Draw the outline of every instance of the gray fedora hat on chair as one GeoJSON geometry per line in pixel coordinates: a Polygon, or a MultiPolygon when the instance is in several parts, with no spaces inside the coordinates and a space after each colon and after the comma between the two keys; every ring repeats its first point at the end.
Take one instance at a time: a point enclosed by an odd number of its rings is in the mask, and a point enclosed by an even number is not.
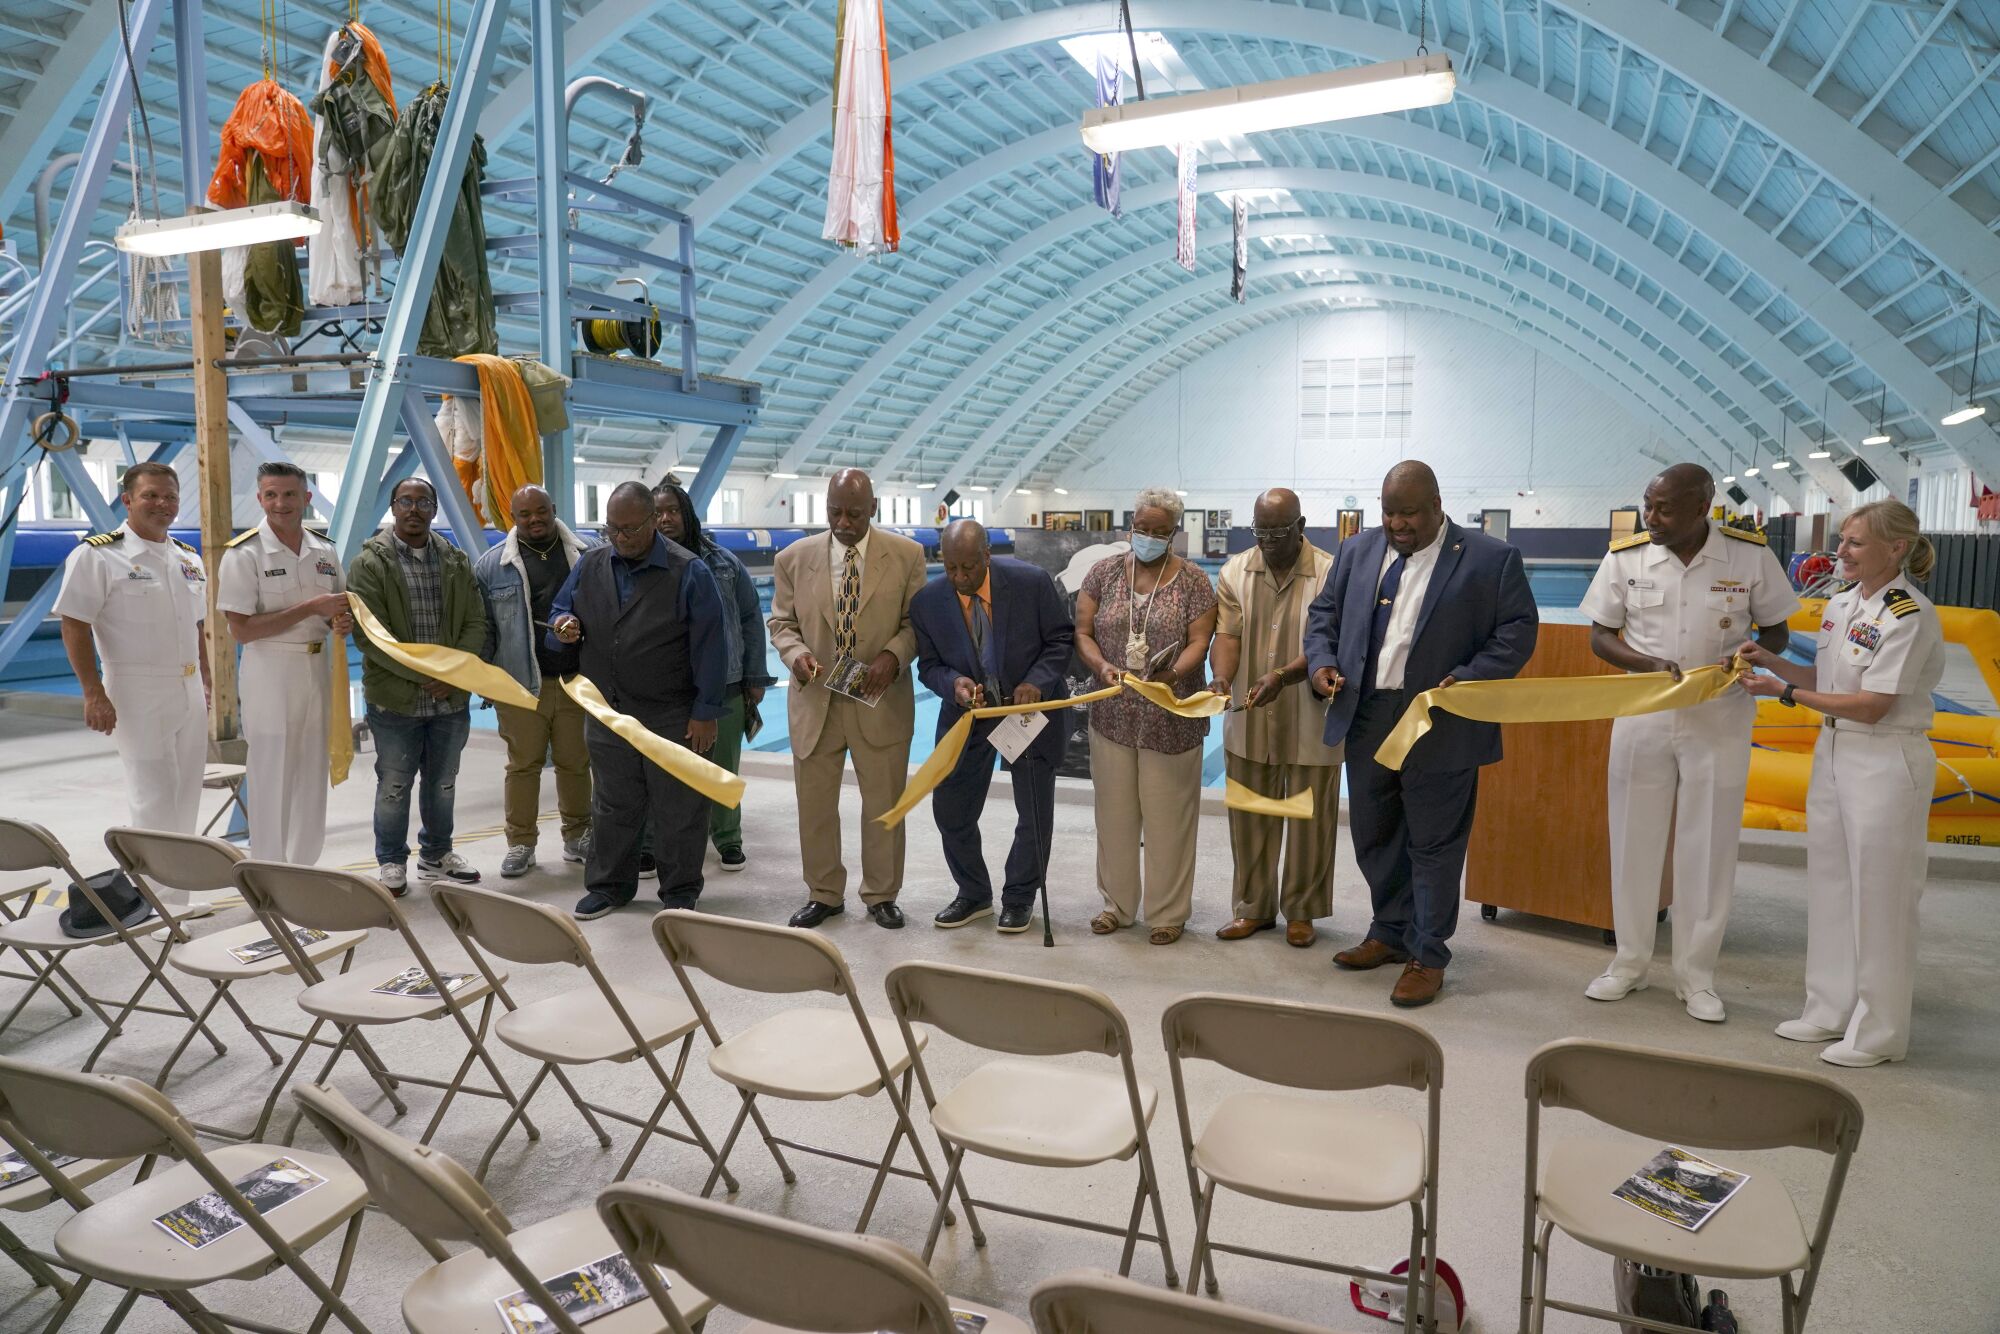
{"type": "MultiPolygon", "coordinates": [[[[88,877],[89,887],[107,910],[116,915],[117,923],[129,929],[153,915],[152,905],[141,895],[122,870],[111,870],[88,877]]],[[[68,890],[68,907],[59,915],[59,927],[65,936],[78,939],[91,939],[112,933],[115,929],[79,885],[72,883],[68,890]]]]}

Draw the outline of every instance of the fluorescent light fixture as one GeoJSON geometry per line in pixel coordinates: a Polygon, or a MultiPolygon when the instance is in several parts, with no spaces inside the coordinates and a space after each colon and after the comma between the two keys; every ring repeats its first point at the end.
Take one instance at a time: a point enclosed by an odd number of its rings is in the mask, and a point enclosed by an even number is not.
{"type": "Polygon", "coordinates": [[[1522,492],[1526,496],[1533,496],[1536,494],[1534,489],[1531,487],[1522,492]]]}
{"type": "Polygon", "coordinates": [[[1060,487],[1052,487],[1054,494],[1065,496],[1069,495],[1070,493],[1067,489],[1060,487]]]}
{"type": "Polygon", "coordinates": [[[970,485],[967,489],[971,492],[985,493],[990,491],[989,487],[981,485],[970,485]]]}
{"type": "Polygon", "coordinates": [[[768,474],[769,477],[776,480],[798,480],[800,475],[795,473],[774,471],[768,474]]]}
{"type": "Polygon", "coordinates": [[[1755,466],[1745,467],[1743,474],[1746,477],[1757,477],[1760,473],[1760,469],[1755,466]]]}
{"type": "Polygon", "coordinates": [[[1724,485],[1736,484],[1737,478],[1733,475],[1723,477],[1722,481],[1724,485]]]}
{"type": "Polygon", "coordinates": [[[1831,452],[1825,450],[1811,451],[1807,456],[1810,460],[1823,460],[1831,458],[1831,452]]]}
{"type": "Polygon", "coordinates": [[[1185,490],[1176,489],[1175,494],[1179,497],[1186,498],[1189,493],[1185,490]]]}
{"type": "Polygon", "coordinates": [[[181,217],[133,220],[118,227],[114,243],[118,250],[145,256],[164,257],[315,236],[322,226],[319,212],[294,200],[228,210],[208,211],[181,217]]]}
{"type": "Polygon", "coordinates": [[[1455,95],[1456,76],[1448,56],[1435,54],[1405,60],[1367,64],[1260,83],[1163,97],[1086,110],[1081,123],[1082,140],[1093,152],[1106,153],[1200,141],[1444,104],[1455,95]]]}
{"type": "Polygon", "coordinates": [[[1970,404],[1949,414],[1941,419],[1941,424],[1947,426],[1954,426],[1978,418],[1986,413],[1985,405],[1970,404]]]}
{"type": "Polygon", "coordinates": [[[1015,494],[1026,496],[1034,496],[1038,493],[1028,488],[1017,488],[1015,494]]]}
{"type": "Polygon", "coordinates": [[[1891,436],[1879,432],[1865,437],[1859,442],[1864,446],[1872,446],[1890,443],[1891,436]]]}
{"type": "Polygon", "coordinates": [[[1792,466],[1790,461],[1782,459],[1776,461],[1771,465],[1774,470],[1784,470],[1788,469],[1792,466]]]}

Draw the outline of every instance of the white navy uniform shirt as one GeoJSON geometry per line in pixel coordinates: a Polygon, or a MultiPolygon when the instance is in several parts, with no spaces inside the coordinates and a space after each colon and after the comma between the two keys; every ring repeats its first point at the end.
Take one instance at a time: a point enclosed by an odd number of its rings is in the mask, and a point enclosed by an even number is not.
{"type": "Polygon", "coordinates": [[[1801,605],[1777,559],[1760,539],[1732,536],[1733,531],[1711,522],[1707,539],[1693,560],[1684,565],[1668,548],[1645,539],[1620,544],[1607,553],[1581,603],[1581,610],[1597,624],[1623,631],[1624,641],[1636,652],[1673,661],[1685,669],[1713,663],[1753,635],[1754,627],[1782,625],[1801,605]]]}
{"type": "MultiPolygon", "coordinates": [[[[295,554],[263,523],[236,540],[224,551],[217,573],[217,610],[251,615],[282,611],[314,597],[344,589],[344,579],[332,544],[309,529],[303,531],[300,551],[295,554]]],[[[267,637],[269,643],[320,643],[329,633],[325,620],[308,616],[288,629],[267,637]]]]}
{"type": "Polygon", "coordinates": [[[67,557],[61,590],[53,609],[55,614],[91,624],[99,658],[108,666],[130,675],[191,675],[198,666],[199,627],[206,614],[207,581],[200,557],[193,549],[172,539],[156,543],[140,538],[127,523],[120,526],[110,541],[87,537],[67,557]]]}
{"type": "Polygon", "coordinates": [[[1832,694],[1870,692],[1896,696],[1884,717],[1874,725],[1838,720],[1840,730],[1922,732],[1932,724],[1934,708],[1931,694],[1943,676],[1946,650],[1934,604],[1899,578],[1886,583],[1873,597],[1864,597],[1858,585],[1842,590],[1827,602],[1822,615],[1816,660],[1816,689],[1832,694]]]}
{"type": "MultiPolygon", "coordinates": [[[[1441,523],[1436,536],[1426,547],[1410,555],[1402,572],[1376,664],[1375,685],[1377,689],[1401,689],[1418,618],[1449,524],[1441,523]]],[[[1384,558],[1377,579],[1378,594],[1382,580],[1399,554],[1393,544],[1385,544],[1384,558]]]]}

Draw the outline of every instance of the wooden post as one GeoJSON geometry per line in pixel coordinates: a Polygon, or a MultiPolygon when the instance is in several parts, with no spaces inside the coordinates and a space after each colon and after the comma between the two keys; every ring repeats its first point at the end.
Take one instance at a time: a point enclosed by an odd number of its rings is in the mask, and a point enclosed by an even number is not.
{"type": "Polygon", "coordinates": [[[240,737],[236,648],[225,617],[215,607],[219,566],[224,547],[232,535],[233,507],[226,374],[219,366],[224,354],[221,252],[212,250],[189,254],[194,375],[196,442],[200,481],[202,554],[208,577],[209,603],[204,628],[211,673],[211,740],[225,743],[240,737]]]}

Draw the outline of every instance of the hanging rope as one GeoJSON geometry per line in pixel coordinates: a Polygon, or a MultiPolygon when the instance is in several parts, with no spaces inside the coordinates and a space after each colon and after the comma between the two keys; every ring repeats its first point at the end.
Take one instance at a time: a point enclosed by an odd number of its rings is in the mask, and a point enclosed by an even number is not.
{"type": "Polygon", "coordinates": [[[436,0],[436,42],[437,72],[436,87],[449,88],[449,63],[452,53],[452,27],[451,0],[436,0]]]}

